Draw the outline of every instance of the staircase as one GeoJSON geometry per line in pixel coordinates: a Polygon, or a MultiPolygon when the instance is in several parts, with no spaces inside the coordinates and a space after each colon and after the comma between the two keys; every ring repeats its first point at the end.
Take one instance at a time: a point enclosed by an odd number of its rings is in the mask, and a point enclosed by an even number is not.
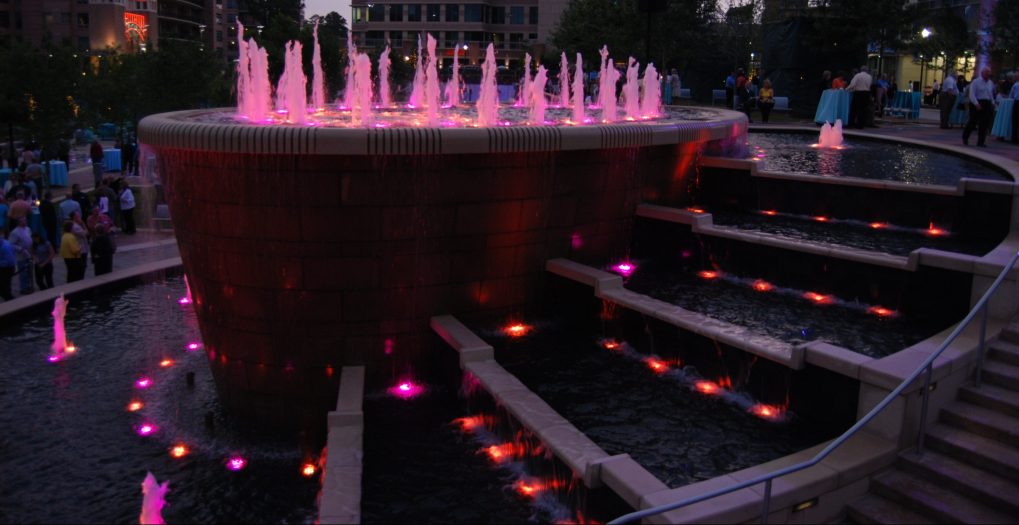
{"type": "Polygon", "coordinates": [[[1019,523],[1019,323],[1013,322],[1002,334],[999,340],[989,345],[983,369],[981,387],[965,386],[959,392],[957,400],[942,409],[937,422],[928,428],[925,438],[925,451],[921,456],[911,450],[901,453],[894,468],[872,477],[868,495],[847,506],[848,517],[852,522],[864,524],[953,523],[1019,523]]]}

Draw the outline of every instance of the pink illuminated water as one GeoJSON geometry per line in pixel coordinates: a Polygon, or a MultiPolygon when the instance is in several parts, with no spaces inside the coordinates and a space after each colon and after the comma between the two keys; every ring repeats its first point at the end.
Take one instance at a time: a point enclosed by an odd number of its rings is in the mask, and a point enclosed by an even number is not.
{"type": "Polygon", "coordinates": [[[547,71],[543,65],[539,66],[531,89],[532,93],[532,99],[530,102],[530,122],[535,125],[545,125],[545,112],[547,105],[547,101],[545,95],[545,86],[547,82],[547,71]]]}
{"type": "Polygon", "coordinates": [[[576,57],[575,70],[573,84],[573,115],[572,120],[576,125],[580,125],[584,123],[585,119],[584,98],[584,84],[583,79],[584,75],[582,66],[583,62],[581,53],[577,53],[576,57]]]}
{"type": "Polygon", "coordinates": [[[352,107],[354,95],[353,87],[354,87],[355,60],[357,53],[356,47],[352,38],[347,38],[347,58],[346,81],[344,89],[344,98],[341,107],[348,108],[352,107]]]}
{"type": "Polygon", "coordinates": [[[633,120],[641,119],[640,102],[639,64],[633,57],[629,57],[626,75],[626,82],[623,88],[624,106],[624,110],[628,119],[633,120]]]}
{"type": "Polygon", "coordinates": [[[661,112],[661,84],[660,77],[653,63],[649,63],[645,70],[644,81],[644,92],[641,104],[640,112],[643,117],[648,118],[654,118],[660,116],[661,112]]]}
{"type": "Polygon", "coordinates": [[[286,49],[284,72],[279,81],[277,88],[277,111],[286,112],[288,123],[303,124],[307,119],[307,78],[303,70],[302,59],[302,44],[297,41],[291,41],[286,49]]]}
{"type": "Polygon", "coordinates": [[[612,267],[615,272],[625,277],[629,277],[636,269],[636,265],[630,262],[621,262],[612,267]]]}
{"type": "Polygon", "coordinates": [[[530,54],[525,53],[524,67],[523,74],[520,83],[520,89],[517,100],[516,107],[528,107],[531,99],[532,83],[530,68],[532,58],[530,54]]]}
{"type": "Polygon", "coordinates": [[[419,395],[424,392],[424,387],[411,381],[404,381],[388,389],[391,394],[404,399],[410,399],[419,395]]]}
{"type": "Polygon", "coordinates": [[[440,103],[440,92],[438,74],[438,59],[436,55],[436,49],[437,43],[434,37],[430,34],[426,37],[427,41],[428,61],[425,67],[425,86],[424,90],[427,122],[429,126],[433,127],[438,124],[438,114],[440,103]]]}
{"type": "Polygon", "coordinates": [[[356,126],[371,126],[374,121],[372,107],[372,92],[371,63],[369,57],[365,54],[355,54],[352,67],[354,71],[353,82],[349,90],[353,95],[350,106],[352,123],[356,126]]]}
{"type": "Polygon", "coordinates": [[[58,360],[68,346],[65,325],[65,319],[67,303],[62,294],[54,300],[54,307],[52,311],[52,315],[54,320],[54,338],[51,347],[50,363],[58,360]]]}
{"type": "Polygon", "coordinates": [[[313,34],[314,42],[312,61],[313,76],[312,81],[312,110],[319,110],[326,107],[325,95],[324,78],[321,62],[321,52],[318,35],[319,22],[316,21],[313,34]]]}
{"type": "Polygon", "coordinates": [[[150,423],[144,423],[137,428],[138,435],[143,436],[148,436],[152,434],[156,431],[156,426],[150,423]]]}
{"type": "Polygon", "coordinates": [[[418,34],[418,40],[416,60],[416,67],[411,94],[408,100],[408,106],[416,108],[422,106],[424,94],[424,60],[421,37],[418,34]]]}
{"type": "Polygon", "coordinates": [[[598,103],[602,110],[602,122],[614,122],[618,120],[617,109],[616,85],[621,73],[615,68],[606,45],[599,51],[602,58],[599,91],[599,98],[598,103]]]}
{"type": "Polygon", "coordinates": [[[247,464],[247,460],[240,456],[236,456],[228,459],[226,465],[229,470],[235,471],[239,471],[243,469],[247,464]]]}
{"type": "Polygon", "coordinates": [[[568,62],[565,52],[562,52],[561,56],[560,71],[559,75],[560,91],[559,103],[560,107],[565,108],[570,107],[570,95],[569,72],[568,62]]]}
{"type": "Polygon", "coordinates": [[[202,346],[198,343],[192,342],[187,345],[188,352],[189,351],[195,351],[197,350],[202,346]]]}
{"type": "Polygon", "coordinates": [[[151,380],[146,377],[142,377],[135,382],[135,386],[140,389],[148,388],[151,384],[151,380]]]}
{"type": "Polygon", "coordinates": [[[165,496],[168,490],[169,481],[165,481],[161,485],[151,472],[147,472],[146,476],[142,484],[143,499],[141,513],[139,519],[139,523],[145,525],[149,524],[154,525],[166,524],[161,515],[161,511],[165,504],[165,496]]]}
{"type": "Polygon", "coordinates": [[[389,108],[391,105],[391,101],[389,79],[391,63],[390,56],[391,48],[387,45],[385,49],[380,55],[378,66],[379,72],[379,102],[382,108],[389,108]]]}
{"type": "Polygon", "coordinates": [[[820,131],[819,139],[817,147],[822,148],[831,148],[836,149],[842,147],[843,143],[842,123],[841,119],[837,119],[834,126],[833,126],[826,122],[825,122],[820,131]]]}
{"type": "Polygon", "coordinates": [[[459,43],[454,50],[454,56],[451,76],[445,87],[446,103],[447,107],[457,107],[460,103],[460,90],[459,43]]]}
{"type": "Polygon", "coordinates": [[[494,45],[490,43],[487,48],[486,53],[486,59],[482,66],[482,81],[480,87],[479,97],[476,104],[477,114],[477,124],[482,127],[488,127],[495,126],[498,122],[498,116],[499,99],[496,75],[497,66],[495,58],[494,45]]]}

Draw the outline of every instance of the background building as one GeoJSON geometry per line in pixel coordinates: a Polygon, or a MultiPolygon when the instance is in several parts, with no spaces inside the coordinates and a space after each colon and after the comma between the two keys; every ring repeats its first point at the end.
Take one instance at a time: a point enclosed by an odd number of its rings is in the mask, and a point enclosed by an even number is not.
{"type": "Polygon", "coordinates": [[[462,63],[477,64],[484,60],[485,49],[490,42],[495,45],[497,57],[504,65],[512,68],[521,66],[525,52],[539,59],[550,47],[548,43],[568,0],[495,0],[467,3],[407,3],[399,0],[368,2],[364,0],[355,0],[352,5],[351,31],[356,44],[361,47],[380,48],[388,43],[393,47],[394,57],[416,54],[417,36],[431,33],[436,39],[444,67],[452,63],[454,52],[460,52],[462,63]]]}

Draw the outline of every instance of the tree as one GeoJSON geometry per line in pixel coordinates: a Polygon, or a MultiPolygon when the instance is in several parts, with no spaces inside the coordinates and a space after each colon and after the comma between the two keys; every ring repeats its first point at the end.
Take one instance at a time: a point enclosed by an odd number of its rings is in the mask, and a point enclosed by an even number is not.
{"type": "Polygon", "coordinates": [[[950,64],[954,64],[966,51],[972,49],[974,42],[974,35],[969,32],[965,20],[958,16],[952,11],[947,9],[929,13],[926,17],[918,19],[918,23],[913,26],[914,39],[910,46],[913,53],[919,57],[923,56],[922,61],[927,67],[941,66],[943,75],[947,74],[950,64]],[[927,29],[931,32],[927,38],[917,37],[923,29],[927,29]]]}
{"type": "Polygon", "coordinates": [[[303,0],[245,0],[246,5],[250,14],[263,25],[268,26],[276,16],[281,16],[295,21],[302,20],[303,16],[304,3],[303,0]]]}
{"type": "Polygon", "coordinates": [[[992,27],[993,42],[991,50],[1001,58],[1010,62],[1012,68],[1016,68],[1019,57],[1019,0],[999,0],[994,9],[994,23],[992,27]]]}

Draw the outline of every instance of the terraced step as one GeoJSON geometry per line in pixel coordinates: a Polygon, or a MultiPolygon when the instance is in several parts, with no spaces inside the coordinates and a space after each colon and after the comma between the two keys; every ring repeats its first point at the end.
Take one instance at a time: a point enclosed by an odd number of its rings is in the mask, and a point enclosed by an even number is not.
{"type": "Polygon", "coordinates": [[[993,358],[1011,365],[1019,366],[1019,343],[999,340],[990,344],[990,350],[988,355],[993,358]]]}
{"type": "Polygon", "coordinates": [[[1019,481],[1019,449],[1005,445],[998,441],[973,434],[964,430],[941,423],[937,423],[929,428],[926,434],[926,442],[931,448],[944,454],[1013,481],[1019,481]]]}
{"type": "Polygon", "coordinates": [[[1010,514],[1019,522],[1019,500],[1015,499],[1019,492],[1019,484],[932,450],[926,450],[923,455],[918,455],[913,452],[907,452],[900,455],[899,464],[903,470],[951,490],[956,491],[983,504],[1010,514]]]}
{"type": "Polygon", "coordinates": [[[985,382],[979,387],[971,385],[962,387],[959,392],[960,399],[1005,414],[1015,417],[1019,417],[1019,392],[996,386],[985,382]]]}
{"type": "Polygon", "coordinates": [[[1019,344],[1019,323],[1013,321],[1002,330],[1000,337],[1002,340],[1014,343],[1019,344]]]}
{"type": "Polygon", "coordinates": [[[932,482],[899,470],[893,469],[874,477],[871,482],[871,489],[874,493],[896,501],[913,510],[938,521],[956,523],[1012,524],[1016,523],[1016,518],[1007,513],[995,509],[932,482]]]}
{"type": "Polygon", "coordinates": [[[1019,391],[1019,366],[1010,365],[1002,361],[993,358],[985,361],[981,376],[988,382],[1011,390],[1019,391]]]}
{"type": "Polygon", "coordinates": [[[1019,419],[996,411],[963,401],[956,401],[944,407],[941,411],[940,420],[952,425],[969,431],[982,436],[997,440],[1007,445],[1014,445],[1019,444],[1019,419]]]}
{"type": "Polygon", "coordinates": [[[937,522],[921,515],[895,502],[873,494],[869,494],[847,506],[847,514],[849,519],[856,523],[870,525],[870,524],[887,525],[910,524],[931,524],[937,522]]]}

